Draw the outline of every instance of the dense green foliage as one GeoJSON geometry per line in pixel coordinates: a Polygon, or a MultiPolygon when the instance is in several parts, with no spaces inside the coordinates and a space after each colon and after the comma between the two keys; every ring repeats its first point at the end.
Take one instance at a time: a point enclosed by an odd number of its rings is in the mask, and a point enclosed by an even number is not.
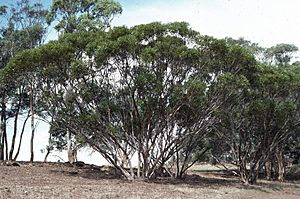
{"type": "Polygon", "coordinates": [[[114,16],[121,13],[122,11],[121,5],[113,0],[53,0],[51,8],[49,13],[47,16],[47,21],[49,24],[57,20],[58,22],[55,26],[55,30],[65,33],[69,33],[77,31],[96,31],[100,29],[105,29],[110,26],[110,24],[114,16]]]}
{"type": "Polygon", "coordinates": [[[294,45],[281,44],[266,49],[243,39],[236,40],[229,38],[222,40],[203,35],[191,29],[186,22],[178,22],[163,24],[157,22],[130,27],[115,27],[105,31],[114,15],[121,12],[121,6],[113,1],[71,1],[58,0],[53,2],[51,9],[47,16],[48,23],[58,19],[57,30],[63,33],[59,39],[37,47],[41,37],[27,45],[30,38],[23,40],[25,46],[7,59],[0,74],[1,85],[8,85],[12,86],[2,99],[4,107],[2,111],[2,129],[5,128],[5,107],[8,103],[15,104],[29,116],[34,114],[50,122],[50,145],[46,148],[48,152],[55,148],[64,149],[68,142],[73,142],[76,147],[88,145],[98,152],[129,179],[142,178],[154,178],[166,172],[174,177],[183,178],[188,168],[205,157],[211,157],[221,163],[225,161],[237,166],[238,173],[244,183],[255,183],[260,172],[264,171],[266,178],[283,180],[287,161],[299,161],[299,88],[300,84],[299,63],[291,63],[294,54],[298,49],[294,45]]]}

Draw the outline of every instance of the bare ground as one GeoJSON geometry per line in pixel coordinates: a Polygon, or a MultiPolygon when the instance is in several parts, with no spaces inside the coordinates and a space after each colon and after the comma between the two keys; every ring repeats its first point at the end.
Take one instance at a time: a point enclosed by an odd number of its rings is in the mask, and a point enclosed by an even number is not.
{"type": "Polygon", "coordinates": [[[161,199],[166,198],[170,199],[175,198],[189,198],[222,199],[228,198],[237,199],[247,198],[248,199],[254,199],[258,198],[263,199],[300,199],[300,182],[288,182],[282,183],[274,182],[260,181],[258,185],[252,186],[243,186],[236,177],[229,175],[218,169],[208,170],[206,165],[196,167],[186,180],[176,180],[168,178],[163,178],[147,182],[141,181],[130,182],[116,176],[114,172],[107,167],[100,167],[89,165],[85,165],[82,167],[71,167],[70,165],[61,163],[35,163],[31,164],[22,162],[20,167],[16,166],[7,166],[3,164],[0,168],[0,199],[9,198],[15,199],[20,198],[62,198],[66,199],[71,198],[128,198],[136,199],[145,198],[157,198],[161,199]]]}

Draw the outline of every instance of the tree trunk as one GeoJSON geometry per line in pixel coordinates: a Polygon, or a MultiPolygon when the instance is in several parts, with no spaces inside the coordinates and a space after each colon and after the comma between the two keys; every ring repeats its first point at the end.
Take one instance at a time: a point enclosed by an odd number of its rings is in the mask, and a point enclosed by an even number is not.
{"type": "Polygon", "coordinates": [[[129,178],[133,180],[135,177],[134,171],[130,158],[127,156],[129,155],[124,153],[124,157],[125,155],[127,162],[128,167],[129,166],[130,172],[130,176],[132,176],[129,178]]]}
{"type": "Polygon", "coordinates": [[[18,147],[17,151],[13,159],[15,162],[20,152],[22,140],[25,129],[26,124],[29,118],[30,118],[30,115],[29,112],[23,124],[22,129],[20,136],[18,147]]]}
{"type": "Polygon", "coordinates": [[[276,152],[275,157],[276,155],[277,163],[277,179],[278,181],[282,181],[284,180],[285,170],[284,162],[283,151],[280,149],[279,148],[276,152]]]}
{"type": "Polygon", "coordinates": [[[0,131],[0,160],[4,160],[4,138],[6,126],[6,109],[5,98],[5,94],[3,94],[1,104],[1,114],[0,131]]]}
{"type": "Polygon", "coordinates": [[[52,150],[47,149],[47,152],[44,158],[44,162],[47,162],[47,159],[51,151],[52,150]]]}
{"type": "Polygon", "coordinates": [[[242,182],[246,185],[248,184],[248,178],[246,166],[245,167],[243,163],[240,163],[239,168],[240,177],[242,182]]]}
{"type": "Polygon", "coordinates": [[[176,157],[175,155],[176,161],[176,172],[175,177],[177,178],[181,178],[179,177],[180,173],[179,175],[180,171],[180,160],[178,146],[176,143],[176,157]]]}
{"type": "Polygon", "coordinates": [[[4,143],[5,153],[5,160],[8,160],[8,144],[7,139],[6,124],[6,118],[5,121],[5,126],[3,138],[4,142],[3,140],[4,143]]]}
{"type": "Polygon", "coordinates": [[[142,153],[143,157],[143,167],[142,178],[147,178],[149,177],[149,173],[147,172],[149,172],[148,157],[147,151],[145,148],[142,153]]]}
{"type": "Polygon", "coordinates": [[[14,118],[14,130],[12,139],[11,148],[9,154],[9,160],[12,160],[13,159],[13,155],[15,144],[16,137],[17,133],[17,125],[19,112],[19,108],[14,118]]]}
{"type": "Polygon", "coordinates": [[[260,160],[258,160],[253,163],[251,164],[254,164],[250,166],[250,169],[248,175],[248,180],[249,184],[256,184],[257,182],[259,172],[260,168],[264,165],[264,163],[262,164],[261,165],[260,160]]]}
{"type": "Polygon", "coordinates": [[[13,158],[13,154],[15,146],[15,142],[17,133],[18,123],[18,118],[20,110],[21,102],[22,102],[21,93],[21,89],[19,89],[19,98],[17,108],[17,110],[15,114],[14,121],[14,127],[12,141],[10,150],[9,155],[9,160],[12,160],[13,158]]]}
{"type": "Polygon", "coordinates": [[[267,161],[266,160],[265,167],[265,172],[266,178],[267,180],[271,180],[272,176],[272,163],[270,159],[267,161]]]}
{"type": "MultiPolygon", "coordinates": [[[[0,136],[2,136],[0,140],[0,160],[4,160],[4,137],[2,131],[1,133],[2,135],[0,136]]],[[[2,126],[1,127],[2,129],[2,126]]]]}
{"type": "Polygon", "coordinates": [[[250,169],[248,179],[248,183],[252,185],[257,183],[258,176],[258,172],[259,171],[255,170],[250,169]]]}
{"type": "Polygon", "coordinates": [[[75,149],[77,148],[73,149],[72,142],[72,137],[71,132],[68,131],[67,134],[67,145],[68,161],[71,163],[73,163],[77,161],[77,149],[75,149]]]}
{"type": "Polygon", "coordinates": [[[77,151],[71,148],[72,149],[68,149],[68,161],[71,163],[73,163],[77,161],[77,151]]]}
{"type": "Polygon", "coordinates": [[[33,99],[34,101],[33,96],[33,89],[31,86],[30,91],[30,104],[31,120],[31,134],[30,147],[30,151],[31,155],[30,158],[30,162],[33,162],[34,158],[34,150],[33,146],[34,142],[35,126],[34,121],[34,110],[33,99]]]}
{"type": "Polygon", "coordinates": [[[138,157],[137,172],[137,178],[140,179],[141,177],[140,173],[141,171],[141,160],[140,147],[138,147],[138,157]]]}

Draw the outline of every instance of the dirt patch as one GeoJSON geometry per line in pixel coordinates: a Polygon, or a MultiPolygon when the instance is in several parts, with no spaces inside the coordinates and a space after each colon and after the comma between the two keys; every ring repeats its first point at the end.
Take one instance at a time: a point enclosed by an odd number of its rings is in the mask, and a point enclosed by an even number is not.
{"type": "Polygon", "coordinates": [[[167,198],[194,198],[217,199],[234,198],[238,199],[245,198],[259,198],[266,199],[273,198],[277,199],[282,198],[293,199],[300,198],[300,186],[296,183],[279,183],[260,181],[258,185],[254,186],[242,186],[237,177],[227,175],[221,171],[210,172],[208,171],[203,172],[199,171],[195,172],[184,180],[178,180],[167,178],[162,178],[151,181],[138,181],[130,182],[121,178],[117,172],[108,167],[98,167],[94,165],[75,166],[61,163],[36,163],[32,164],[21,162],[19,166],[0,166],[0,198],[84,198],[160,198],[158,199],[167,198]]]}

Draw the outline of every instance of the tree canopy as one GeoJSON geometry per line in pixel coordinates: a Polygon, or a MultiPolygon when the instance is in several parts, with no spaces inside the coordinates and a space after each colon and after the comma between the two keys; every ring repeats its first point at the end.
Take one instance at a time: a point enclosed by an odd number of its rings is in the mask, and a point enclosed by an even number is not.
{"type": "MultiPolygon", "coordinates": [[[[114,16],[122,12],[120,4],[112,0],[82,0],[78,1],[54,0],[49,12],[42,10],[39,4],[30,5],[24,0],[20,10],[16,9],[8,24],[1,33],[1,69],[0,73],[1,89],[1,128],[0,139],[5,140],[6,119],[13,116],[18,121],[18,115],[27,113],[27,119],[31,117],[32,141],[34,136],[34,118],[38,117],[50,123],[50,143],[47,149],[48,153],[55,146],[62,150],[66,144],[80,146],[89,146],[99,153],[128,179],[132,180],[138,178],[146,179],[155,178],[166,173],[174,177],[183,178],[188,168],[203,158],[226,162],[235,165],[242,182],[249,184],[256,183],[259,173],[264,170],[267,179],[275,178],[279,180],[284,179],[287,157],[297,161],[300,155],[295,152],[299,146],[299,88],[300,84],[299,63],[293,60],[298,48],[291,44],[280,44],[266,49],[242,38],[236,40],[232,38],[218,39],[201,34],[193,29],[185,22],[162,23],[156,22],[129,27],[108,27],[114,16]],[[45,30],[45,19],[50,24],[57,20],[56,28],[61,34],[59,39],[41,45],[45,30]]],[[[1,140],[0,151],[3,159],[5,142],[1,140]]],[[[0,15],[6,15],[7,7],[0,7],[0,15]]],[[[9,156],[13,160],[13,148],[9,156]]]]}

